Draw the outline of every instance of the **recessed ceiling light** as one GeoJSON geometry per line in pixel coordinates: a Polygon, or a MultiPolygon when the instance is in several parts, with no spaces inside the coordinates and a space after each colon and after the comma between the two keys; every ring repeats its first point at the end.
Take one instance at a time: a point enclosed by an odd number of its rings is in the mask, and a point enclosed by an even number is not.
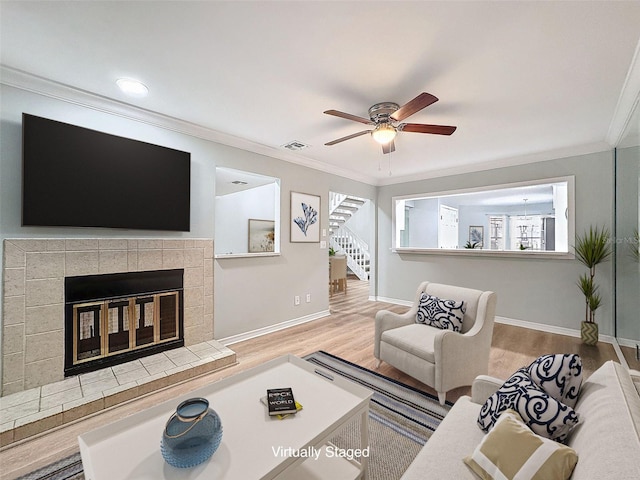
{"type": "Polygon", "coordinates": [[[136,80],[127,78],[119,78],[116,82],[119,88],[126,94],[131,96],[140,97],[145,97],[148,93],[148,87],[142,83],[136,80]]]}

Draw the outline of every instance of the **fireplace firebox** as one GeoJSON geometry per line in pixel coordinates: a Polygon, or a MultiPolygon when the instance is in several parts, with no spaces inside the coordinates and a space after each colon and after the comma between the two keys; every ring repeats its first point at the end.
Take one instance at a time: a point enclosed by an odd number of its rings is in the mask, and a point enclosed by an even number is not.
{"type": "Polygon", "coordinates": [[[184,345],[183,304],[183,269],[177,269],[70,277],[65,277],[65,376],[75,375],[115,365],[184,345]]]}

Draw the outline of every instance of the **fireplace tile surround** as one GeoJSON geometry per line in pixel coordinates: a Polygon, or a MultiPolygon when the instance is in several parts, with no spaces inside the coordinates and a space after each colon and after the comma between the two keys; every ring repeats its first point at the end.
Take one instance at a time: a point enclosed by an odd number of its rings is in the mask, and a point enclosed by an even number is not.
{"type": "Polygon", "coordinates": [[[213,239],[130,239],[96,238],[88,239],[27,238],[4,240],[3,257],[3,359],[1,396],[64,380],[64,277],[70,276],[90,275],[184,268],[184,337],[186,346],[213,339],[213,239]]]}

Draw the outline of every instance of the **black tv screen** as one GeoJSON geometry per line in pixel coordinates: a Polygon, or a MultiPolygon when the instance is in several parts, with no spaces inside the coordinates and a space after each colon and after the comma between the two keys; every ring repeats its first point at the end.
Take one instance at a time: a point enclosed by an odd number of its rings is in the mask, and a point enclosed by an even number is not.
{"type": "Polygon", "coordinates": [[[190,231],[190,153],[117,136],[23,113],[23,153],[22,226],[52,226],[97,227],[155,230],[190,231]]]}

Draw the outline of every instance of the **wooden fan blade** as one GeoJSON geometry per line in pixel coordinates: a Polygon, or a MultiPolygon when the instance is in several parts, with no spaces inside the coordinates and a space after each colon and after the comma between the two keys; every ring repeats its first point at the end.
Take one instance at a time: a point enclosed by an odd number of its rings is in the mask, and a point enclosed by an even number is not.
{"type": "Polygon", "coordinates": [[[363,123],[369,125],[375,124],[369,119],[346,113],[335,110],[328,110],[323,113],[358,122],[363,123]]]}
{"type": "Polygon", "coordinates": [[[398,130],[406,132],[423,133],[443,135],[451,135],[455,131],[457,127],[453,126],[434,125],[422,124],[406,123],[398,126],[398,130]]]}
{"type": "Polygon", "coordinates": [[[387,154],[395,151],[395,144],[393,140],[392,139],[389,143],[385,144],[382,145],[383,154],[387,154]]]}
{"type": "Polygon", "coordinates": [[[327,146],[335,145],[336,144],[365,134],[370,133],[370,130],[364,130],[366,131],[361,131],[357,133],[334,140],[324,144],[327,146]]]}
{"type": "Polygon", "coordinates": [[[426,92],[423,92],[402,106],[389,117],[396,121],[400,121],[438,101],[438,98],[426,92]]]}

